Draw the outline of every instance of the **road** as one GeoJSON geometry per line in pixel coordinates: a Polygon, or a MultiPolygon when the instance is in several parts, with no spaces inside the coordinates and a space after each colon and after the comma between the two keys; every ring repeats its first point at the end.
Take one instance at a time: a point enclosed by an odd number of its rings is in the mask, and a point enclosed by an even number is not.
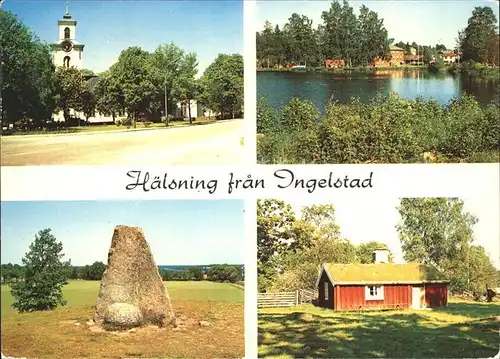
{"type": "Polygon", "coordinates": [[[83,134],[16,136],[6,136],[1,138],[1,166],[46,165],[206,165],[223,165],[238,164],[243,161],[243,147],[240,143],[244,133],[243,120],[230,120],[213,124],[196,126],[109,133],[101,132],[83,134]]]}

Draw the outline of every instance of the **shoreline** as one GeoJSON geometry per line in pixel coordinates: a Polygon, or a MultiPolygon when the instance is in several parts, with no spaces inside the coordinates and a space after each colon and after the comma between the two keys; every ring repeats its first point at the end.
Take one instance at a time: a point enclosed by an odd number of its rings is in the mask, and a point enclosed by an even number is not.
{"type": "Polygon", "coordinates": [[[427,71],[427,66],[404,66],[382,67],[370,67],[354,67],[350,68],[346,67],[340,68],[310,67],[304,69],[282,68],[257,68],[255,72],[294,72],[298,73],[317,72],[323,72],[327,73],[330,72],[334,73],[353,72],[371,72],[393,70],[410,70],[412,71],[423,70],[427,71]]]}
{"type": "Polygon", "coordinates": [[[372,74],[378,71],[395,71],[412,72],[417,71],[455,76],[463,75],[472,78],[499,80],[500,78],[500,67],[490,67],[479,64],[474,64],[464,63],[462,64],[455,64],[449,65],[437,71],[430,70],[428,65],[422,65],[418,66],[410,65],[386,67],[373,67],[369,66],[363,67],[349,67],[337,68],[315,67],[308,67],[299,69],[287,68],[267,68],[257,67],[255,72],[279,72],[302,73],[322,73],[345,74],[357,73],[372,74]]]}

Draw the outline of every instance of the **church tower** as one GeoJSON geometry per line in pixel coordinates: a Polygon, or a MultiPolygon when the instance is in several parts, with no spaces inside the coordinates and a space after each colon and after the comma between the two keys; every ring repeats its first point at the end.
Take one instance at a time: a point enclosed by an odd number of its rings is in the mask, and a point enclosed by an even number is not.
{"type": "Polygon", "coordinates": [[[69,67],[75,67],[79,69],[83,69],[83,53],[84,45],[77,42],[76,40],[76,28],[77,22],[69,13],[69,6],[67,0],[66,5],[66,12],[62,19],[58,21],[58,32],[59,38],[57,42],[52,45],[53,57],[53,61],[56,67],[60,66],[69,67]]]}

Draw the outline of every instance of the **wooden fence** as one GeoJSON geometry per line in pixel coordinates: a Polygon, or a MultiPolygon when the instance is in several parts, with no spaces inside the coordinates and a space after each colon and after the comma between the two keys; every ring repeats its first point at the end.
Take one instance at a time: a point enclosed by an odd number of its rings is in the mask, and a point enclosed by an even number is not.
{"type": "Polygon", "coordinates": [[[301,304],[310,303],[316,298],[317,294],[315,291],[301,289],[296,291],[291,292],[271,293],[258,293],[258,308],[273,307],[288,307],[297,305],[301,304]]]}

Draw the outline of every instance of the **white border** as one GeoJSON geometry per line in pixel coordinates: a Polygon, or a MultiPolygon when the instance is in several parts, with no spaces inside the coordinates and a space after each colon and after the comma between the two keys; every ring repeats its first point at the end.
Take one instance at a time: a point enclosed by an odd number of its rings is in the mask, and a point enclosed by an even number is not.
{"type": "MultiPolygon", "coordinates": [[[[245,162],[249,168],[255,167],[256,159],[256,65],[255,15],[256,5],[255,0],[243,0],[244,50],[244,125],[245,130],[244,143],[245,162]]],[[[249,200],[245,202],[245,242],[246,257],[245,266],[245,290],[244,295],[245,301],[244,305],[245,311],[244,321],[245,333],[245,358],[252,359],[258,357],[257,277],[256,212],[256,200],[249,200]]]]}
{"type": "Polygon", "coordinates": [[[246,255],[245,268],[245,301],[244,305],[245,311],[245,358],[252,359],[258,357],[258,322],[257,299],[257,250],[256,239],[257,235],[256,231],[257,203],[255,200],[247,200],[245,203],[245,244],[246,255]]]}
{"type": "Polygon", "coordinates": [[[244,143],[245,163],[251,166],[255,165],[256,161],[256,98],[256,39],[255,34],[256,28],[255,26],[256,0],[243,0],[243,4],[244,18],[243,16],[244,34],[244,126],[245,130],[244,143]]]}

